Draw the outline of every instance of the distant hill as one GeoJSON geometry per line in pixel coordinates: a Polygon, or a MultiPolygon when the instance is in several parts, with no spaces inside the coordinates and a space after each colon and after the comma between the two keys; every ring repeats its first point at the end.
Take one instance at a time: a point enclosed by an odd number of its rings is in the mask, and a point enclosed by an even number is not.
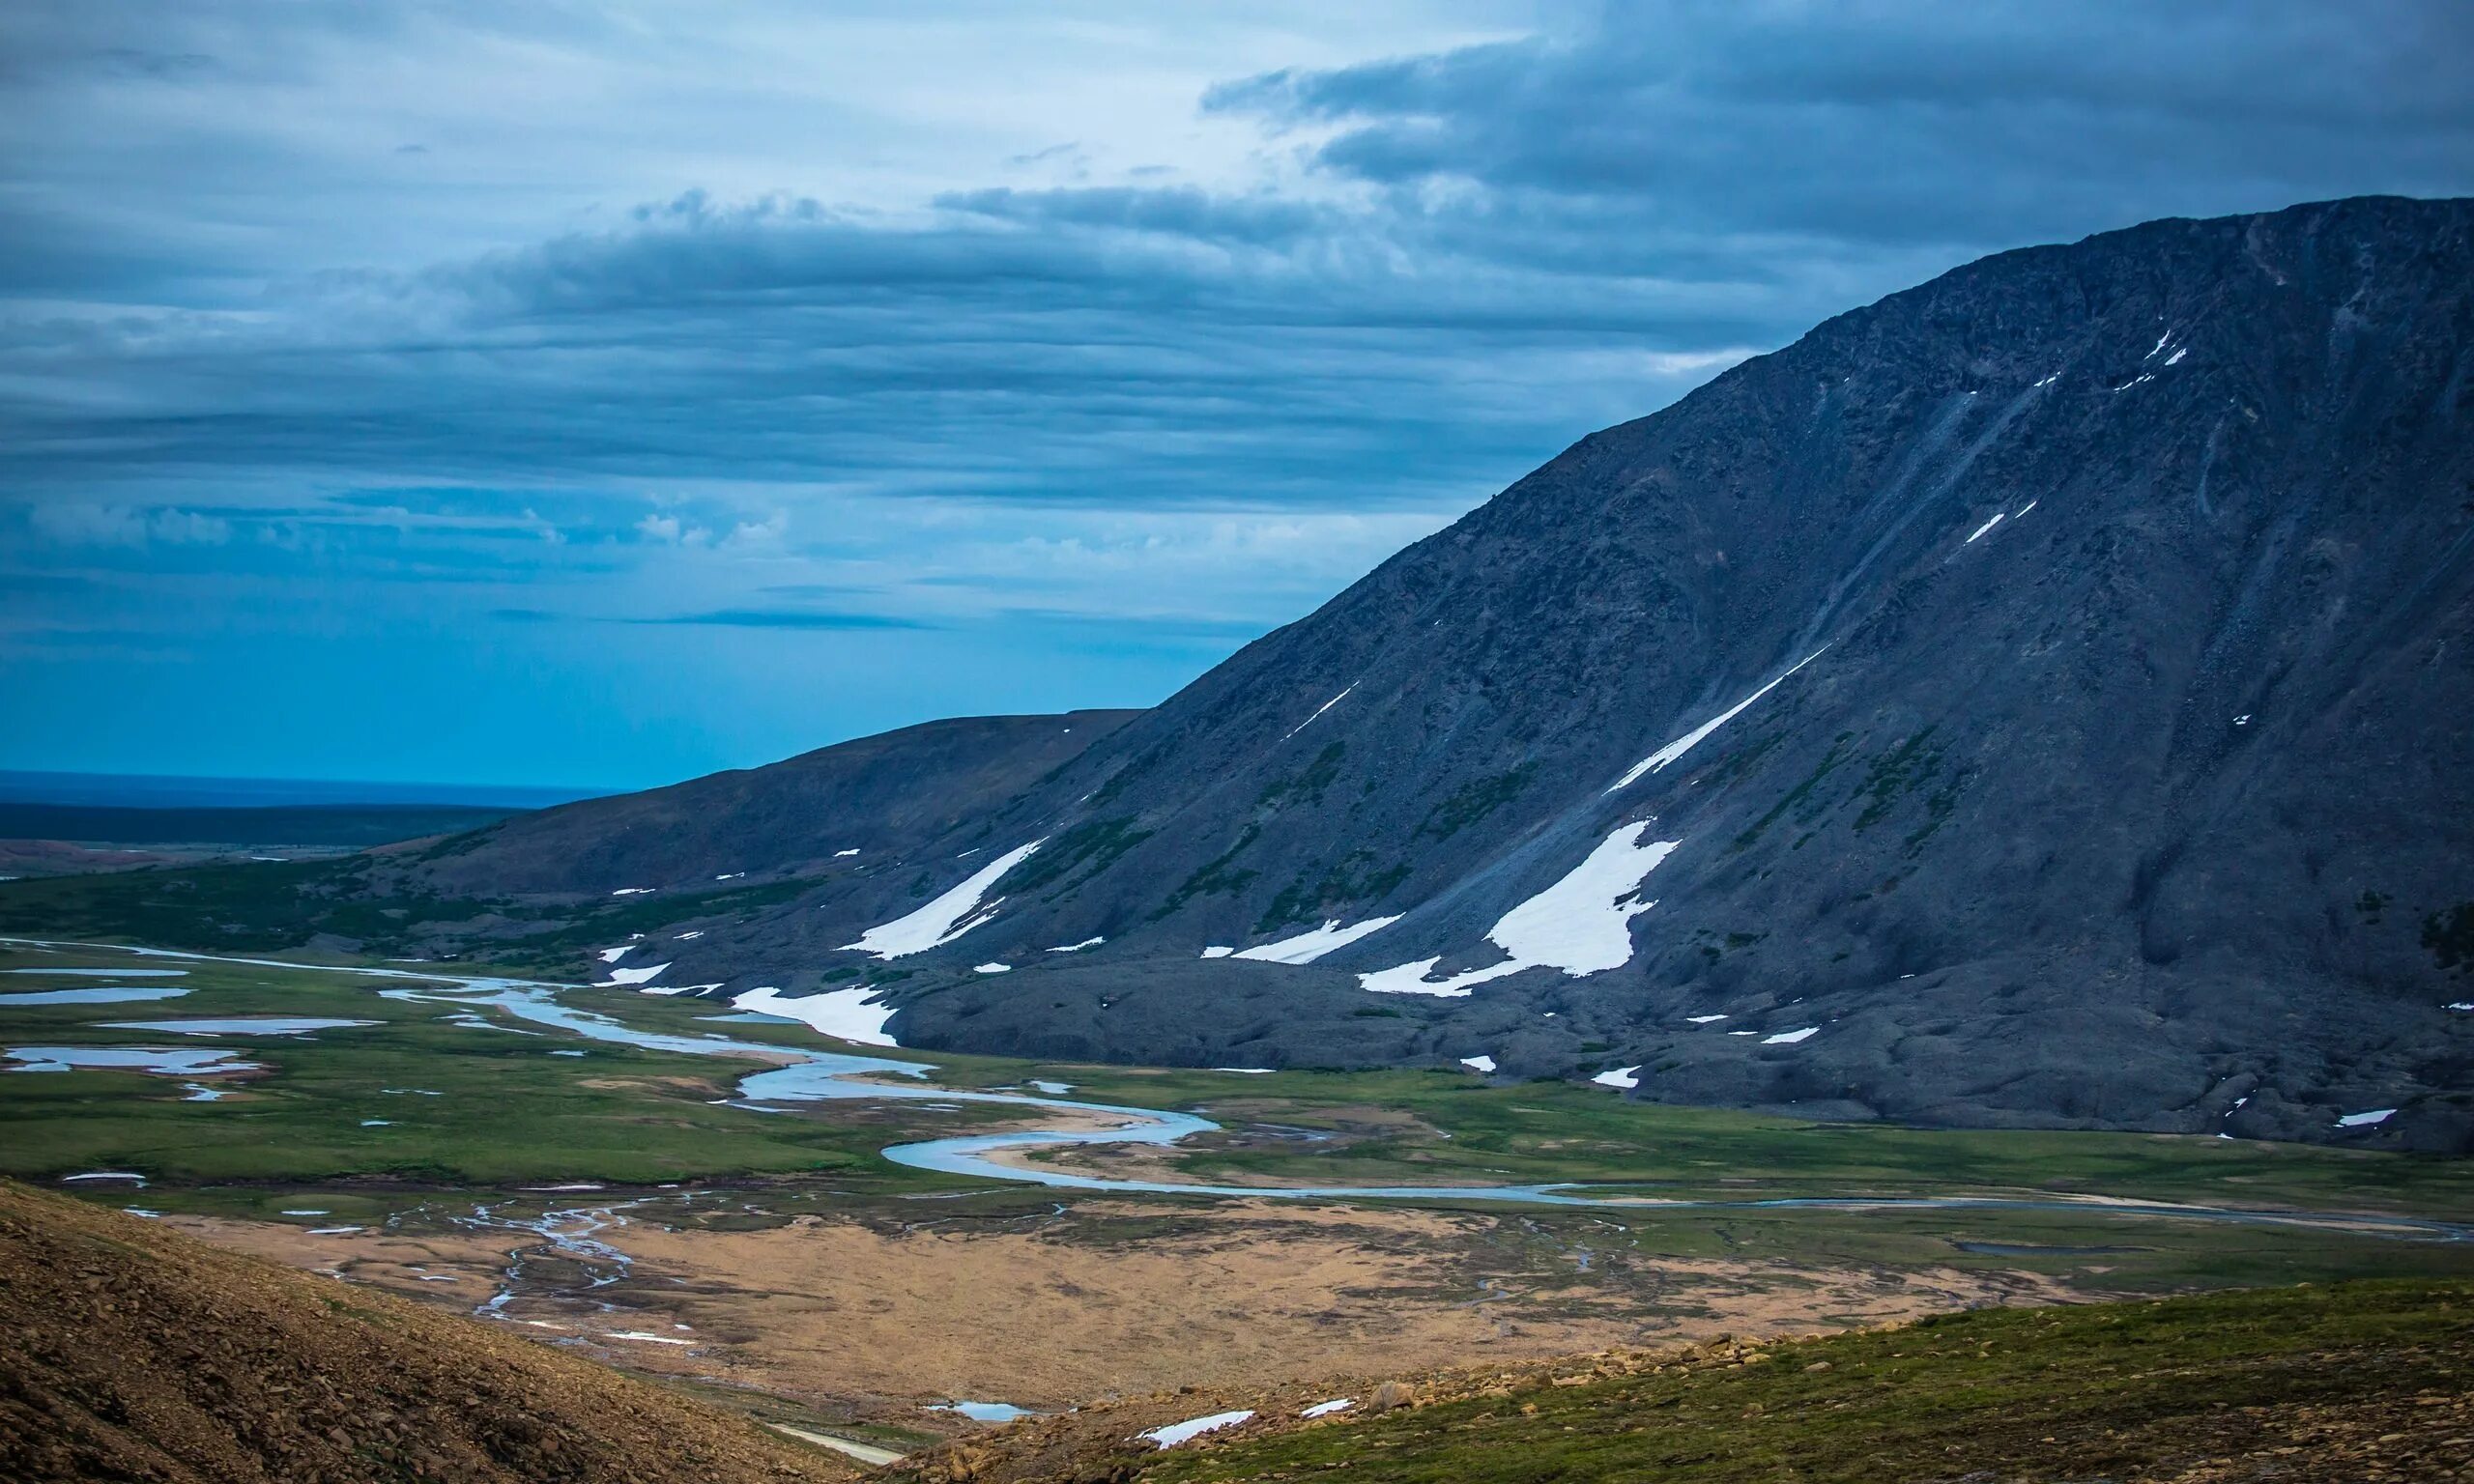
{"type": "Polygon", "coordinates": [[[825,1454],[772,1438],[742,1419],[468,1319],[207,1246],[161,1225],[1,1181],[0,1187],[0,1476],[15,1481],[318,1479],[330,1481],[590,1479],[675,1481],[840,1480],[857,1471],[825,1454]]]}

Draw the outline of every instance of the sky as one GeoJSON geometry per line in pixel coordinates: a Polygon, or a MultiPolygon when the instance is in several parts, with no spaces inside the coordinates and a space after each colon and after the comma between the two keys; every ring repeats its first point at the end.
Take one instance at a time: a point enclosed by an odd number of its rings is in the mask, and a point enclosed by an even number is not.
{"type": "Polygon", "coordinates": [[[1219,4],[569,0],[14,0],[0,11],[0,768],[626,788],[764,760],[937,716],[1150,704],[1598,427],[1649,413],[1830,316],[1989,252],[2173,215],[2215,215],[2364,192],[2474,194],[2474,9],[2457,1],[1588,5],[1548,0],[1232,0],[1219,4]]]}

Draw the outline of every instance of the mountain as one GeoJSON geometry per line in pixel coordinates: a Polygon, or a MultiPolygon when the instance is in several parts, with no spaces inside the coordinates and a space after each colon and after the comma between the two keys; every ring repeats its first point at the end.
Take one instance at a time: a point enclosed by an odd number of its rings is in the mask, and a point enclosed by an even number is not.
{"type": "Polygon", "coordinates": [[[752,773],[514,819],[409,871],[464,891],[695,889],[711,873],[863,847],[788,900],[678,942],[664,984],[877,986],[906,1045],[1213,1065],[1440,1063],[1485,1055],[1503,1077],[1605,1075],[1639,1098],[1954,1124],[2124,1127],[2465,1149],[2473,1124],[2474,984],[2474,202],[2363,198],[2219,220],[2172,220],[1988,258],[1828,322],[1653,415],[1599,432],[1150,711],[1061,730],[1070,719],[943,724],[813,756],[814,785],[757,803],[752,773]]]}
{"type": "Polygon", "coordinates": [[[163,1225],[0,1181],[0,1476],[22,1482],[116,1479],[159,1481],[628,1479],[646,1481],[840,1480],[857,1474],[838,1458],[774,1438],[739,1417],[477,1322],[208,1246],[163,1225]]]}

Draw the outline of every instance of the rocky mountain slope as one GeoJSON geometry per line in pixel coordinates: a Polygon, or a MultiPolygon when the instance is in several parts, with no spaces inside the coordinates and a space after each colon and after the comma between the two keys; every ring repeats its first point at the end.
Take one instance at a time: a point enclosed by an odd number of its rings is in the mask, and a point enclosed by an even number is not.
{"type": "Polygon", "coordinates": [[[868,781],[720,811],[699,802],[715,782],[526,817],[410,869],[423,890],[697,889],[725,870],[866,846],[786,901],[678,943],[662,984],[873,985],[906,1044],[1216,1065],[1355,1065],[1482,1058],[1501,1076],[1596,1076],[1643,1098],[1955,1123],[2116,1127],[2465,1148],[2474,1111],[2474,202],[2365,198],[2212,221],[2172,220],[1987,259],[1825,324],[1654,415],[1598,433],[1151,711],[1065,735],[1065,720],[944,725],[868,743],[868,781]]]}
{"type": "Polygon", "coordinates": [[[752,1423],[498,1330],[398,1298],[220,1251],[151,1222],[0,1182],[0,1477],[15,1480],[513,1480],[763,1481],[849,1479],[859,1471],[834,1456],[767,1436],[752,1423]]]}

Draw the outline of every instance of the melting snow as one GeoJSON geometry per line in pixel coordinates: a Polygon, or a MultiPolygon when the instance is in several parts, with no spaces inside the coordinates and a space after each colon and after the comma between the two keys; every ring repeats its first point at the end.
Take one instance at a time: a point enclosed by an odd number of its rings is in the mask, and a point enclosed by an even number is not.
{"type": "Polygon", "coordinates": [[[1600,1071],[1590,1080],[1595,1084],[1619,1089],[1633,1089],[1639,1086],[1637,1074],[1640,1070],[1639,1065],[1600,1071]]]}
{"type": "Polygon", "coordinates": [[[1506,962],[1431,981],[1426,978],[1439,958],[1359,975],[1362,987],[1370,991],[1462,997],[1476,985],[1536,967],[1555,967],[1575,978],[1618,967],[1632,957],[1629,920],[1656,904],[1634,899],[1640,884],[1682,843],[1679,840],[1643,842],[1655,820],[1621,826],[1565,877],[1505,914],[1486,935],[1510,955],[1506,962]]]}
{"type": "Polygon", "coordinates": [[[1359,977],[1362,988],[1369,992],[1424,994],[1442,998],[1469,997],[1476,984],[1514,970],[1502,965],[1491,971],[1476,971],[1430,983],[1426,977],[1441,961],[1439,956],[1379,971],[1360,972],[1359,977]]]}
{"type": "Polygon", "coordinates": [[[674,941],[691,941],[702,937],[705,933],[702,928],[675,935],[674,941]]]}
{"type": "Polygon", "coordinates": [[[1292,738],[1353,691],[1359,682],[1352,682],[1347,688],[1321,705],[1304,721],[1281,737],[1282,742],[1292,738]]]}
{"type": "Polygon", "coordinates": [[[1819,1027],[1809,1026],[1791,1031],[1769,1035],[1763,1038],[1761,1044],[1792,1044],[1800,1042],[1817,1034],[1819,1027]]]}
{"type": "Polygon", "coordinates": [[[1241,951],[1232,956],[1239,958],[1305,965],[1339,948],[1371,934],[1399,920],[1397,914],[1369,920],[1344,928],[1339,920],[1327,920],[1318,928],[1285,938],[1241,951]]]}
{"type": "Polygon", "coordinates": [[[1647,774],[1657,772],[1670,765],[1729,721],[1765,696],[1779,683],[1798,671],[1824,651],[1816,650],[1733,706],[1693,730],[1672,741],[1638,763],[1605,791],[1610,793],[1625,787],[1647,774]]]}
{"type": "Polygon", "coordinates": [[[1073,953],[1099,946],[1105,943],[1105,937],[1094,936],[1077,943],[1048,948],[1047,952],[1055,953],[1073,953]]]}
{"type": "Polygon", "coordinates": [[[698,1342],[635,1330],[610,1332],[605,1338],[609,1339],[675,1346],[692,1346],[698,1342]]]}
{"type": "Polygon", "coordinates": [[[1482,1055],[1460,1058],[1460,1063],[1482,1073],[1491,1073],[1497,1071],[1497,1063],[1491,1055],[1482,1055]]]}
{"type": "Polygon", "coordinates": [[[1353,1398],[1340,1398],[1321,1402],[1303,1410],[1298,1415],[1307,1418],[1319,1417],[1348,1409],[1354,1405],[1353,1398]]]}
{"type": "Polygon", "coordinates": [[[1027,1085],[1040,1092],[1052,1096],[1061,1096],[1071,1093],[1075,1085],[1044,1079],[1030,1079],[1027,1085]]]}
{"type": "Polygon", "coordinates": [[[2392,1107],[2344,1115],[2336,1122],[2334,1127],[2344,1128],[2367,1127],[2382,1124],[2399,1110],[2392,1107]]]}
{"type": "Polygon", "coordinates": [[[79,1183],[95,1181],[131,1181],[143,1185],[148,1178],[138,1172],[115,1171],[96,1171],[63,1177],[63,1183],[79,1183]]]}
{"type": "Polygon", "coordinates": [[[894,1006],[873,1004],[877,991],[871,985],[860,985],[798,998],[785,997],[777,987],[762,986],[740,993],[732,1000],[734,1008],[795,1019],[825,1035],[864,1044],[894,1046],[899,1042],[883,1028],[894,1013],[894,1006]]]}
{"type": "Polygon", "coordinates": [[[2062,373],[2057,371],[2032,384],[2033,387],[2040,388],[2050,385],[2058,379],[2062,373]]]}
{"type": "Polygon", "coordinates": [[[2117,393],[2154,380],[2153,373],[2143,373],[2130,381],[2111,388],[2117,393]]]}
{"type": "Polygon", "coordinates": [[[2004,518],[2004,513],[1997,511],[1992,517],[1969,535],[1963,544],[1971,544],[1988,532],[2004,518]]]}
{"type": "Polygon", "coordinates": [[[59,976],[96,978],[171,978],[187,977],[189,971],[177,969],[160,969],[145,968],[112,969],[88,967],[61,968],[13,968],[1,972],[19,975],[59,976]]]}
{"type": "Polygon", "coordinates": [[[597,984],[597,987],[630,986],[646,985],[665,971],[671,963],[665,962],[647,967],[614,969],[610,978],[597,984]]]}
{"type": "Polygon", "coordinates": [[[1217,1072],[1252,1075],[1261,1074],[1270,1074],[1276,1070],[1271,1068],[1217,1067],[1209,1070],[1217,1072]]]}
{"type": "Polygon", "coordinates": [[[1163,1449],[1181,1444],[1204,1433],[1243,1423],[1255,1415],[1251,1409],[1213,1413],[1147,1431],[1137,1436],[1154,1441],[1163,1449]]]}
{"type": "Polygon", "coordinates": [[[1008,851],[952,889],[906,916],[867,930],[857,941],[843,946],[847,949],[864,951],[887,960],[923,952],[949,942],[988,921],[1002,899],[982,905],[986,893],[1014,867],[1037,851],[1045,842],[1044,837],[1008,851]]]}

